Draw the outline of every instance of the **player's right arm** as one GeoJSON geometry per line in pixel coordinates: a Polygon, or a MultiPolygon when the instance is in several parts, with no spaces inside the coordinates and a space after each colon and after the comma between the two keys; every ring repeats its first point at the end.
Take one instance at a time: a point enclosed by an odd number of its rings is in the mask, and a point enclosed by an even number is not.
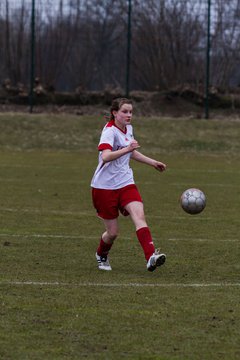
{"type": "Polygon", "coordinates": [[[118,150],[114,151],[107,149],[103,150],[101,155],[104,162],[109,162],[117,159],[124,155],[125,155],[130,152],[132,152],[136,149],[140,147],[137,141],[136,140],[132,140],[128,146],[118,150]]]}

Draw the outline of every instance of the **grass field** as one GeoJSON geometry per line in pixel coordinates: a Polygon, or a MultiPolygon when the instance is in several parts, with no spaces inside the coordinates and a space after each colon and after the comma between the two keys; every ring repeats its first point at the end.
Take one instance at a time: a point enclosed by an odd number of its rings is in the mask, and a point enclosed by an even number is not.
{"type": "Polygon", "coordinates": [[[103,227],[92,206],[89,184],[97,163],[97,146],[101,128],[104,122],[96,118],[65,115],[52,115],[0,114],[0,245],[1,249],[0,276],[1,319],[0,326],[0,359],[156,359],[163,360],[178,359],[209,360],[222,359],[231,360],[240,358],[240,253],[239,249],[240,235],[240,121],[228,119],[204,120],[145,118],[138,118],[134,120],[135,135],[141,146],[142,152],[167,163],[167,171],[161,174],[139,163],[132,163],[136,181],[143,197],[148,224],[151,229],[155,242],[167,255],[166,265],[152,273],[147,272],[142,251],[136,239],[135,232],[130,219],[120,218],[120,235],[111,252],[112,272],[100,272],[96,267],[95,252],[103,227]],[[179,204],[179,197],[184,190],[192,186],[201,188],[207,196],[207,205],[203,213],[193,216],[184,213],[179,204]]]}

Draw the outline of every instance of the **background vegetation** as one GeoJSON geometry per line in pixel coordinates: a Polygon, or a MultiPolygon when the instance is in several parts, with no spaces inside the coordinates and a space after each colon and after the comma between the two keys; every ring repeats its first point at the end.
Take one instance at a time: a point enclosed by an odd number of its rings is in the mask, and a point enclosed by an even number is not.
{"type": "MultiPolygon", "coordinates": [[[[99,90],[110,88],[125,89],[126,76],[127,24],[128,2],[124,0],[94,0],[90,1],[78,0],[37,0],[36,5],[35,23],[36,29],[36,75],[48,90],[66,91],[99,90]]],[[[205,81],[205,67],[207,32],[207,0],[150,0],[146,1],[132,0],[132,10],[131,90],[160,91],[189,84],[202,93],[205,81]]],[[[5,0],[0,2],[0,24],[1,28],[0,39],[0,78],[2,82],[8,78],[14,86],[25,86],[29,84],[31,37],[31,0],[5,0]]],[[[225,91],[230,87],[239,85],[239,69],[240,5],[238,0],[212,0],[211,21],[211,85],[225,91]]]]}

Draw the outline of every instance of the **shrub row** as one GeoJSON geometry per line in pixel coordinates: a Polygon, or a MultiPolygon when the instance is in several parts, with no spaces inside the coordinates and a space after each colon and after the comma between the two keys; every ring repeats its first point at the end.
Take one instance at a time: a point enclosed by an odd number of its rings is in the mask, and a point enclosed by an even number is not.
{"type": "MultiPolygon", "coordinates": [[[[110,105],[113,98],[119,97],[123,97],[125,93],[119,92],[89,92],[73,93],[61,92],[34,94],[33,99],[34,105],[46,105],[51,104],[61,106],[73,106],[96,105],[100,104],[105,105],[110,105]]],[[[162,100],[173,101],[177,98],[181,98],[191,103],[202,107],[204,104],[204,96],[190,89],[183,90],[173,90],[161,92],[153,92],[135,91],[131,92],[130,97],[136,102],[142,102],[147,101],[155,103],[162,100]]],[[[209,104],[212,108],[221,109],[236,109],[240,108],[240,94],[227,94],[209,93],[209,104]]],[[[28,94],[9,94],[4,91],[0,91],[0,103],[2,104],[29,105],[29,98],[28,94]]]]}

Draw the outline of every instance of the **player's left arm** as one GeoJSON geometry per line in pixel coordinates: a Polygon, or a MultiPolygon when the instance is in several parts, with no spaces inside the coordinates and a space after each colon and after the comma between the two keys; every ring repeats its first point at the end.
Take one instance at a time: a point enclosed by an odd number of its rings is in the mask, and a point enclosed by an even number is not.
{"type": "Polygon", "coordinates": [[[144,155],[138,151],[136,150],[135,149],[132,153],[131,158],[139,162],[152,166],[157,170],[162,172],[162,171],[166,170],[166,164],[163,163],[149,157],[144,155]]]}

